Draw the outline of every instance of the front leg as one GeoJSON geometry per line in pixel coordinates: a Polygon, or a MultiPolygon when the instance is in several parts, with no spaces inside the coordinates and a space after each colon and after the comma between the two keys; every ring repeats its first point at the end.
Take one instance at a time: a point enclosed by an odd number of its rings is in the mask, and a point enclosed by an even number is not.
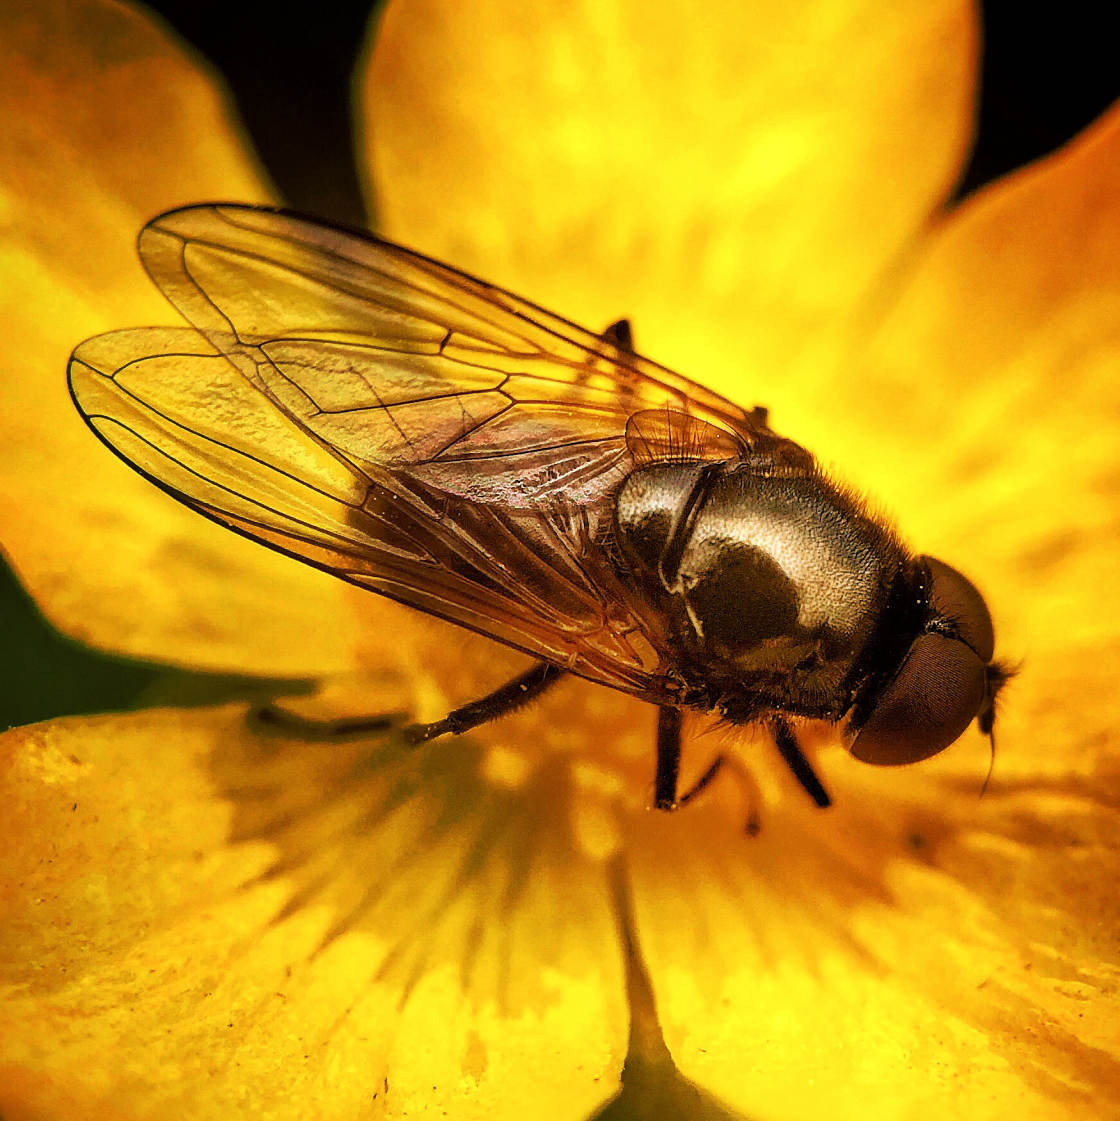
{"type": "Polygon", "coordinates": [[[781,717],[775,717],[771,722],[771,729],[779,752],[799,783],[817,806],[821,808],[826,808],[831,805],[831,798],[800,748],[789,722],[781,717]]]}
{"type": "Polygon", "coordinates": [[[654,805],[657,810],[670,811],[678,807],[677,792],[681,755],[681,735],[682,719],[681,710],[673,706],[660,706],[658,712],[657,741],[657,756],[654,805]]]}

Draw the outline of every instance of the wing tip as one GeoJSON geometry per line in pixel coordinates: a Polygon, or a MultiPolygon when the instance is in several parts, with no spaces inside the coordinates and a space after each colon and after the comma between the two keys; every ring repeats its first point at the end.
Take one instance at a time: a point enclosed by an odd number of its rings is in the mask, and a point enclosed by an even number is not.
{"type": "Polygon", "coordinates": [[[85,416],[79,397],[80,387],[91,387],[97,384],[97,379],[113,380],[120,367],[114,352],[123,335],[134,334],[136,329],[105,332],[85,339],[74,348],[67,361],[66,374],[68,390],[75,405],[85,416]]]}
{"type": "Polygon", "coordinates": [[[88,378],[99,373],[96,369],[85,361],[80,352],[93,340],[89,339],[78,345],[71,354],[67,362],[66,377],[67,389],[73,405],[80,415],[84,418],[89,416],[82,404],[82,394],[88,378]]]}

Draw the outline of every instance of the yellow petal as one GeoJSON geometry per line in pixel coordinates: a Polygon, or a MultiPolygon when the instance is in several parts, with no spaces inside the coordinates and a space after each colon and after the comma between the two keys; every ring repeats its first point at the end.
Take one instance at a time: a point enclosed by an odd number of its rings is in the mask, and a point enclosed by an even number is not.
{"type": "MultiPolygon", "coordinates": [[[[634,869],[637,921],[671,1054],[682,1072],[749,1116],[863,1118],[899,1119],[959,1112],[971,1119],[1113,1117],[1120,1108],[1120,966],[1115,943],[1120,911],[1110,884],[1120,848],[1120,827],[1105,792],[1115,780],[1115,762],[1095,773],[1070,769],[1061,778],[1010,781],[999,773],[983,802],[977,797],[984,770],[940,761],[903,772],[876,772],[831,752],[819,757],[837,804],[824,815],[787,798],[767,814],[760,837],[745,838],[735,820],[698,805],[670,822],[639,823],[625,845],[634,869]]],[[[968,744],[963,758],[979,762],[968,744]]],[[[756,757],[773,751],[759,742],[756,757]]]]}
{"type": "Polygon", "coordinates": [[[342,590],[324,577],[243,542],[179,507],[111,457],[81,424],[65,387],[69,351],[85,336],[116,327],[178,320],[141,271],[133,246],[140,225],[159,210],[213,196],[268,202],[269,191],[242,146],[228,107],[197,61],[143,15],[115,4],[86,1],[67,5],[7,4],[0,15],[0,216],[0,323],[5,334],[5,373],[0,406],[0,540],[41,608],[68,634],[122,652],[212,668],[295,675],[351,666],[355,636],[347,627],[342,590]]]}
{"type": "MultiPolygon", "coordinates": [[[[673,818],[645,813],[652,725],[645,708],[572,681],[533,711],[471,737],[406,753],[384,740],[316,743],[250,732],[239,709],[64,722],[7,734],[3,789],[13,839],[0,878],[3,979],[0,1043],[10,1062],[7,1103],[52,1114],[74,1101],[91,1113],[110,1097],[125,1118],[187,1109],[216,1116],[243,1103],[284,1116],[292,1097],[332,1118],[355,1115],[388,1083],[392,1109],[441,1108],[458,1117],[526,1111],[538,1093],[562,1117],[581,1118],[618,1087],[625,1019],[618,959],[648,963],[671,1057],[684,1074],[748,1116],[861,1116],[872,1099],[883,1118],[908,1118],[955,1101],[973,1117],[1004,1117],[1010,1102],[1027,1118],[1084,1116],[1087,1098],[1116,1108],[1115,901],[1110,889],[1120,832],[1089,774],[1009,785],[1001,774],[984,802],[977,801],[983,745],[905,772],[878,772],[828,751],[820,757],[838,807],[821,815],[766,760],[762,739],[744,750],[768,797],[761,837],[746,837],[736,782],[722,779],[703,800],[673,818]],[[620,953],[610,870],[622,862],[636,895],[632,953],[620,953]]],[[[657,1103],[667,1093],[696,1096],[667,1069],[649,1078],[651,1008],[631,990],[631,1016],[646,1027],[630,1050],[631,1080],[657,1103]]],[[[697,770],[712,741],[692,741],[687,766],[697,770]]]]}
{"type": "Polygon", "coordinates": [[[394,237],[502,283],[593,327],[630,314],[642,350],[733,395],[785,406],[819,383],[835,355],[839,330],[950,188],[969,138],[976,29],[971,5],[954,2],[884,7],[870,2],[707,6],[618,2],[566,5],[428,2],[390,4],[379,26],[361,93],[367,118],[366,143],[382,228],[394,237]]]}
{"type": "MultiPolygon", "coordinates": [[[[1120,918],[1107,890],[1120,841],[1098,791],[1115,772],[1114,716],[1110,699],[1116,672],[1113,612],[1086,613],[1116,556],[1114,547],[1083,532],[1073,582],[1049,585],[1055,609],[1079,594],[1078,619],[1106,641],[1066,662],[1067,645],[1034,658],[1009,694],[995,785],[983,804],[976,799],[987,761],[984,743],[972,736],[943,759],[903,774],[872,772],[842,758],[825,762],[841,808],[818,816],[783,798],[754,849],[741,837],[741,817],[637,821],[625,839],[634,865],[637,927],[646,948],[671,1052],[684,1072],[748,1114],[857,1116],[912,1117],[958,1109],[973,1117],[1113,1116],[1117,1109],[1116,950],[1105,935],[1120,918]],[[1067,842],[1078,854],[1076,868],[1063,868],[1067,842]]],[[[751,358],[731,373],[689,363],[716,385],[778,405],[778,424],[897,508],[916,543],[975,573],[992,595],[1005,648],[1024,653],[1020,604],[1041,594],[1029,560],[1017,580],[1006,570],[1019,545],[1010,524],[1046,533],[1030,493],[1064,493],[1065,478],[1035,463],[1016,479],[1016,455],[988,465],[1004,402],[1018,398],[1017,363],[997,374],[988,367],[991,339],[1034,340],[1044,361],[1053,337],[1032,330],[1035,316],[1052,326],[1053,260],[1062,277],[1076,273],[1080,227],[1098,232],[1107,175],[1087,183],[1084,162],[1022,209],[1008,208],[981,237],[968,221],[1013,188],[998,187],[925,238],[916,220],[893,242],[865,218],[877,264],[863,271],[842,254],[849,241],[833,230],[822,267],[809,247],[784,302],[766,269],[765,238],[740,238],[741,310],[722,319],[744,329],[734,343],[751,358]],[[909,278],[917,295],[906,297],[870,356],[837,372],[835,356],[859,345],[909,278]],[[980,276],[982,299],[957,274],[951,243],[980,276]],[[1006,289],[1044,296],[1030,308],[1003,304],[1006,289]],[[1064,232],[1060,248],[1032,233],[1050,220],[1064,232]],[[840,257],[852,288],[821,283],[840,274],[840,257]]],[[[684,143],[650,144],[639,111],[615,111],[607,95],[617,60],[577,23],[574,80],[562,86],[566,31],[501,33],[478,9],[435,17],[404,6],[389,11],[366,89],[372,157],[389,232],[535,294],[593,322],[632,312],[643,346],[672,361],[673,338],[696,334],[688,302],[707,258],[704,238],[687,243],[699,263],[684,268],[668,249],[681,214],[703,213],[701,203],[665,186],[684,143]],[[656,233],[638,241],[642,191],[651,183],[661,191],[656,233]],[[676,306],[642,295],[684,276],[671,290],[676,306]],[[601,225],[589,221],[590,198],[608,198],[601,225]],[[579,100],[588,88],[598,117],[579,100]]],[[[1092,496],[1085,529],[1111,527],[1112,397],[1076,473],[1092,496]]],[[[1092,261],[1085,305],[1071,314],[1076,352],[1107,353],[1114,310],[1101,296],[1101,262],[1119,259],[1107,237],[1092,261]]],[[[1079,389],[1068,421],[1047,432],[1052,413],[1037,398],[1014,408],[1015,448],[1034,441],[1052,462],[1085,410],[1079,389]]],[[[857,196],[890,213],[874,184],[911,182],[869,159],[838,202],[857,196]]],[[[814,205],[792,193],[790,220],[815,231],[814,205]]],[[[942,154],[938,129],[917,128],[914,135],[942,154]]],[[[649,122],[675,119],[653,92],[649,122]]],[[[696,160],[695,183],[707,187],[715,178],[696,160]]],[[[907,213],[920,219],[937,191],[907,213]]],[[[1105,376],[1089,375],[1086,395],[1105,376]]]]}
{"type": "Polygon", "coordinates": [[[959,1112],[971,1118],[1110,1118],[1120,1112],[1120,911],[1112,885],[1120,843],[1114,798],[1120,753],[1115,682],[1120,674],[1117,448],[1120,442],[1116,312],[1120,273],[1120,110],[1115,110],[1060,154],[987,190],[945,221],[911,267],[910,282],[867,357],[836,388],[853,403],[822,418],[819,439],[872,490],[890,496],[915,542],[976,573],[995,605],[1003,654],[1026,661],[1006,693],[992,788],[978,800],[986,762],[981,737],[968,735],[941,758],[901,772],[877,772],[840,757],[821,755],[838,802],[829,815],[803,817],[791,806],[751,845],[707,819],[661,825],[632,838],[639,918],[671,1051],[684,1072],[743,1110],[781,1116],[865,1117],[902,1118],[959,1112]]]}
{"type": "Polygon", "coordinates": [[[626,1027],[619,958],[601,862],[573,844],[565,767],[465,740],[412,753],[387,740],[316,743],[251,732],[241,709],[228,709],[66,721],[14,731],[0,738],[7,843],[0,867],[0,1051],[6,1064],[0,1094],[4,1116],[346,1117],[400,1115],[584,1117],[616,1086],[626,1027]]]}
{"type": "MultiPolygon", "coordinates": [[[[957,1110],[971,1117],[1112,1117],[1118,1110],[1117,908],[1111,888],[1120,838],[1104,792],[1116,783],[1114,615],[1089,611],[1116,551],[1094,533],[1114,515],[1103,451],[1116,436],[1106,416],[1072,473],[1090,501],[1059,506],[1047,465],[1068,443],[1075,413],[1036,409],[1058,388],[1047,333],[1027,330],[1041,314],[1061,356],[1097,355],[1108,301],[1063,299],[1074,271],[1067,235],[1044,243],[1061,276],[1038,270],[1019,289],[990,262],[1038,268],[1039,246],[1025,236],[1031,221],[1095,222],[1108,144],[1056,189],[1042,168],[1030,207],[996,190],[953,221],[980,238],[979,250],[947,224],[858,379],[831,381],[839,336],[849,343],[864,321],[850,317],[948,180],[964,113],[937,113],[939,79],[961,71],[971,45],[968,20],[948,18],[957,46],[907,57],[887,16],[870,20],[866,41],[902,60],[900,74],[856,89],[861,108],[912,93],[927,109],[931,153],[901,152],[898,199],[862,195],[883,217],[864,245],[851,215],[829,227],[822,202],[806,197],[808,241],[782,213],[784,192],[750,185],[761,166],[797,196],[781,153],[800,136],[796,118],[759,157],[731,163],[727,192],[752,201],[742,217],[716,189],[715,221],[672,226],[672,207],[713,182],[714,152],[737,152],[712,111],[664,136],[639,165],[626,146],[647,143],[635,108],[590,133],[612,171],[597,184],[584,126],[568,130],[568,146],[511,128],[514,169],[478,158],[507,98],[544,74],[553,98],[533,118],[561,119],[582,88],[629,91],[620,44],[644,29],[552,36],[548,66],[475,18],[479,43],[443,54],[435,35],[413,51],[391,32],[384,65],[432,69],[414,97],[405,83],[386,103],[411,110],[452,177],[398,209],[399,237],[473,265],[446,223],[420,236],[420,211],[482,239],[477,267],[565,309],[594,319],[630,312],[682,355],[713,308],[735,330],[688,368],[704,374],[722,345],[749,357],[719,384],[752,387],[775,367],[790,374],[768,399],[817,422],[825,454],[850,452],[855,478],[879,483],[933,549],[1015,591],[998,615],[1014,646],[1070,608],[1071,632],[1032,660],[1008,702],[996,781],[985,801],[975,799],[986,757],[977,737],[922,768],[882,773],[821,753],[839,809],[817,815],[778,771],[764,773],[764,835],[747,840],[733,781],[674,819],[640,813],[649,765],[649,710],[574,682],[549,703],[470,742],[413,756],[250,740],[234,712],[57,725],[8,735],[18,846],[12,853],[10,935],[37,955],[12,966],[3,1038],[15,1103],[44,1112],[91,1113],[111,1098],[123,1115],[280,1109],[274,1096],[337,1118],[389,1092],[392,1109],[486,1116],[556,1099],[557,1116],[582,1116],[618,1084],[623,1016],[604,867],[625,859],[632,880],[638,949],[648,960],[669,1050],[684,1072],[751,1116],[921,1117],[957,1110]],[[481,102],[439,103],[463,54],[498,78],[481,102]],[[987,466],[995,418],[1020,419],[1025,454],[987,466]],[[600,230],[579,225],[576,195],[588,178],[614,207],[600,230]],[[1012,291],[1017,325],[988,290],[972,318],[970,274],[1012,291]],[[666,212],[645,219],[620,204],[659,192],[666,212]],[[784,279],[792,248],[805,250],[804,295],[784,279]],[[582,287],[579,254],[596,245],[595,288],[582,287]],[[66,828],[66,807],[92,803],[97,820],[66,828]],[[105,775],[80,789],[65,754],[105,775]],[[1066,536],[1038,526],[1037,490],[1066,536]],[[754,220],[773,225],[778,252],[767,258],[754,220]],[[1078,205],[1069,185],[1089,182],[1093,205],[1078,205]],[[926,470],[914,449],[948,445],[926,470]],[[524,1006],[500,1001],[499,977],[524,1006]],[[685,277],[669,302],[664,276],[685,277]],[[999,520],[1017,497],[1024,514],[999,520]],[[1020,562],[1021,537],[1039,547],[1020,562]]],[[[730,67],[677,44],[650,57],[716,79],[730,67]]],[[[850,204],[857,174],[836,151],[839,168],[810,166],[850,204]]],[[[631,81],[658,118],[675,122],[676,103],[656,85],[631,81]]],[[[438,648],[421,668],[440,686],[456,651],[438,648]]],[[[884,158],[867,123],[853,135],[862,160],[884,158]]],[[[1092,268],[1111,290],[1107,244],[1092,268]]],[[[1095,358],[1079,369],[1096,391],[1102,378],[1095,358]]],[[[850,56],[834,45],[828,63],[844,74],[850,56]]],[[[752,763],[768,749],[762,741],[742,749],[752,763]]]]}

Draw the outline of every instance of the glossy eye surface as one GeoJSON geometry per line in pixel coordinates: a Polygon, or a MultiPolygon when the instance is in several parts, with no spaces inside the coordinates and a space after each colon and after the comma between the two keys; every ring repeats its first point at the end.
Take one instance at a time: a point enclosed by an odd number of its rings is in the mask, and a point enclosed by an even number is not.
{"type": "Polygon", "coordinates": [[[963,574],[938,559],[923,555],[920,559],[928,566],[932,579],[930,601],[932,612],[956,625],[963,640],[985,664],[993,659],[995,644],[994,629],[986,603],[978,590],[963,574]]]}
{"type": "Polygon", "coordinates": [[[930,619],[949,624],[959,635],[958,639],[943,633],[923,633],[913,642],[896,677],[888,684],[851,746],[851,753],[863,762],[880,765],[901,765],[920,761],[944,750],[961,735],[983,707],[987,694],[987,667],[994,653],[994,629],[986,604],[976,587],[954,568],[934,558],[922,556],[931,576],[930,595],[930,619]]]}
{"type": "Polygon", "coordinates": [[[970,647],[957,640],[936,634],[922,634],[912,645],[898,674],[885,690],[851,747],[851,753],[861,761],[878,765],[901,765],[919,761],[942,751],[960,736],[979,712],[985,695],[985,665],[970,647]]]}

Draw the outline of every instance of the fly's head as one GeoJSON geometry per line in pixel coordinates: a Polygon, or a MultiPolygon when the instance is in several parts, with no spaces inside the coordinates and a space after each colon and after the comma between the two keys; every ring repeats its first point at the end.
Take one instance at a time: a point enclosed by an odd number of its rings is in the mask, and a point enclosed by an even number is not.
{"type": "Polygon", "coordinates": [[[876,765],[901,765],[923,760],[949,747],[975,719],[981,732],[992,738],[997,695],[1012,674],[1006,664],[994,660],[995,632],[987,605],[976,587],[958,571],[938,559],[923,555],[918,560],[919,582],[924,611],[921,628],[906,649],[893,675],[877,683],[870,697],[860,698],[849,721],[849,732],[856,733],[850,749],[855,758],[876,765]]]}

